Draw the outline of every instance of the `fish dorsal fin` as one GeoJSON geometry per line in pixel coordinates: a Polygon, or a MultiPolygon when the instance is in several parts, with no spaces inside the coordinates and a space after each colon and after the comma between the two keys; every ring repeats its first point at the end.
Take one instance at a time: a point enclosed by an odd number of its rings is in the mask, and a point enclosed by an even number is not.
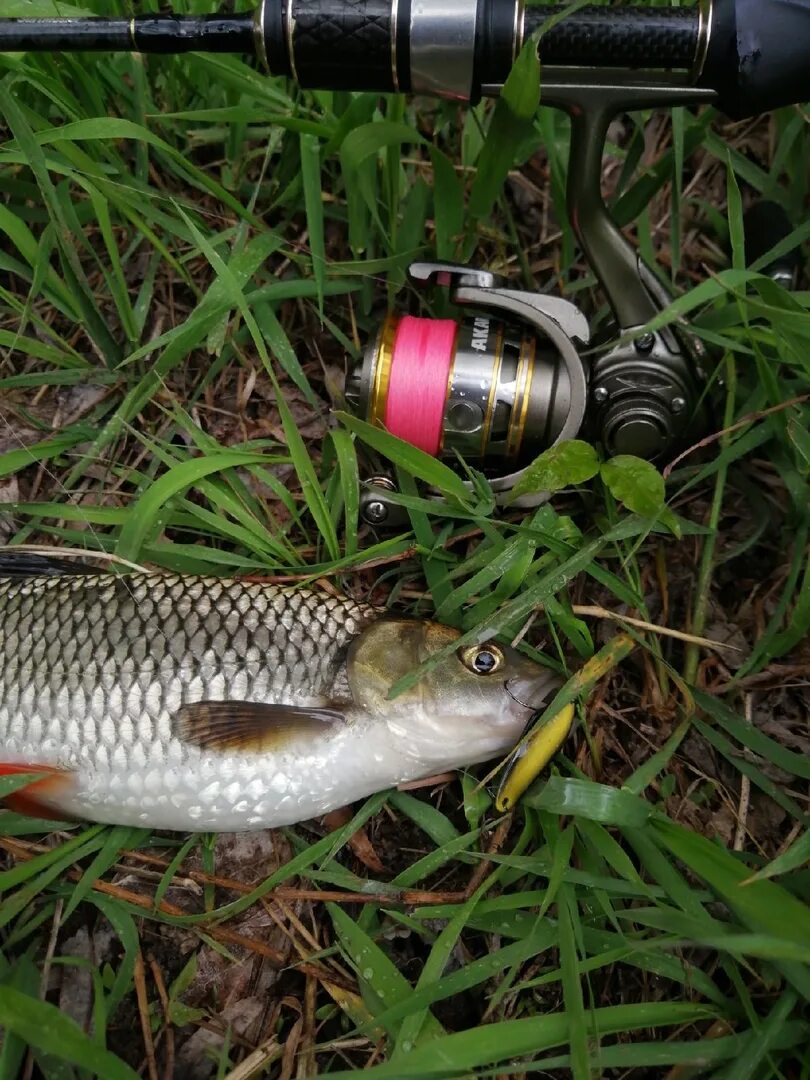
{"type": "Polygon", "coordinates": [[[0,577],[30,577],[64,575],[96,575],[105,572],[82,561],[39,554],[27,551],[17,551],[12,547],[0,548],[0,577]]]}
{"type": "Polygon", "coordinates": [[[182,706],[174,716],[173,729],[176,736],[182,741],[206,750],[264,752],[281,750],[293,742],[310,740],[326,733],[331,725],[345,721],[343,712],[332,708],[266,704],[241,701],[204,701],[182,706]]]}

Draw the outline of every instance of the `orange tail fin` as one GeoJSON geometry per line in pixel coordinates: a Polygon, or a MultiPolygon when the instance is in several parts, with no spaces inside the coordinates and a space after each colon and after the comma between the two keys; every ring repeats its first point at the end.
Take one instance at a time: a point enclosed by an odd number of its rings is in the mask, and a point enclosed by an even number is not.
{"type": "Polygon", "coordinates": [[[8,808],[22,815],[53,821],[66,821],[70,816],[59,812],[57,806],[59,795],[65,792],[74,780],[71,772],[50,766],[4,763],[0,762],[0,776],[28,774],[46,774],[25,787],[10,794],[3,801],[8,808]]]}

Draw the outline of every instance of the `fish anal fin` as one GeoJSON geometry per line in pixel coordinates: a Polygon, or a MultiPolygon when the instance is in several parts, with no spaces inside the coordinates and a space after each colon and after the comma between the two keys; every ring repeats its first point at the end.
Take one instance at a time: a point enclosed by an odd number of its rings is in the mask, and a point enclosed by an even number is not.
{"type": "Polygon", "coordinates": [[[0,762],[0,776],[22,775],[27,773],[40,778],[6,796],[2,802],[8,809],[25,816],[54,821],[67,821],[72,819],[72,815],[67,814],[59,809],[59,799],[73,787],[74,775],[71,771],[48,766],[34,764],[4,763],[0,762]]]}
{"type": "Polygon", "coordinates": [[[182,706],[175,715],[173,725],[174,734],[182,741],[206,750],[225,751],[265,752],[281,750],[293,742],[312,740],[326,733],[330,726],[344,721],[345,715],[339,709],[319,707],[298,707],[290,705],[277,705],[240,701],[223,702],[205,701],[182,706]]]}

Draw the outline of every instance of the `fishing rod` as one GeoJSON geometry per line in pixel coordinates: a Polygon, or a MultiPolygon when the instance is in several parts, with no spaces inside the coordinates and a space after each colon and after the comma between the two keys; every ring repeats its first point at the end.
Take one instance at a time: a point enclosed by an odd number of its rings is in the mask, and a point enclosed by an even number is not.
{"type": "Polygon", "coordinates": [[[269,74],[291,77],[305,88],[428,94],[468,101],[498,94],[524,41],[545,25],[539,51],[544,65],[579,68],[687,72],[692,85],[712,90],[720,109],[736,118],[810,98],[810,68],[807,41],[810,36],[810,0],[704,0],[692,7],[610,7],[590,5],[568,12],[573,4],[524,5],[523,0],[264,0],[253,15],[151,15],[111,18],[0,18],[0,52],[133,51],[164,54],[191,52],[255,54],[269,74]]]}
{"type": "MultiPolygon", "coordinates": [[[[810,0],[704,0],[691,7],[524,5],[523,0],[264,0],[252,15],[152,15],[130,18],[0,19],[0,52],[131,51],[162,54],[195,52],[251,54],[268,74],[290,78],[306,88],[420,94],[466,103],[499,94],[524,43],[537,34],[542,71],[542,104],[565,110],[571,118],[567,200],[569,215],[586,258],[608,299],[614,318],[612,344],[594,351],[587,317],[563,297],[506,288],[492,274],[466,266],[418,263],[410,269],[413,284],[448,290],[461,315],[454,321],[390,315],[347,382],[347,400],[357,413],[431,453],[455,462],[460,454],[486,471],[499,502],[532,507],[545,497],[540,493],[511,498],[529,460],[546,447],[586,431],[612,454],[629,453],[655,460],[669,453],[701,419],[703,346],[684,327],[645,330],[672,300],[658,276],[640,258],[612,219],[600,192],[601,165],[610,122],[621,112],[712,103],[734,120],[810,99],[810,0]]],[[[365,483],[361,509],[367,522],[393,524],[400,511],[390,497],[392,480],[381,476],[365,483]]]]}

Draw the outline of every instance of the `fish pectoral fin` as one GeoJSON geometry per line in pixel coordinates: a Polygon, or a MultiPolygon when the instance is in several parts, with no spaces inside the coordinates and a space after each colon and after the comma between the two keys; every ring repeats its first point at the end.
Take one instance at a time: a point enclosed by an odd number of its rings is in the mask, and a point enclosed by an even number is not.
{"type": "Polygon", "coordinates": [[[0,577],[33,577],[63,575],[100,575],[103,571],[82,561],[54,557],[26,551],[16,551],[13,547],[0,550],[0,577]]]}
{"type": "Polygon", "coordinates": [[[264,752],[282,749],[291,742],[315,738],[325,733],[331,725],[345,722],[344,712],[334,708],[267,704],[241,701],[204,701],[182,706],[174,716],[173,725],[174,734],[181,740],[206,750],[264,752]]]}
{"type": "Polygon", "coordinates": [[[56,821],[68,821],[73,819],[73,815],[65,813],[59,809],[60,798],[74,787],[75,777],[73,771],[35,764],[5,763],[0,762],[0,777],[30,774],[39,779],[34,779],[24,787],[16,790],[2,799],[2,803],[10,810],[23,815],[40,819],[56,821]]]}

